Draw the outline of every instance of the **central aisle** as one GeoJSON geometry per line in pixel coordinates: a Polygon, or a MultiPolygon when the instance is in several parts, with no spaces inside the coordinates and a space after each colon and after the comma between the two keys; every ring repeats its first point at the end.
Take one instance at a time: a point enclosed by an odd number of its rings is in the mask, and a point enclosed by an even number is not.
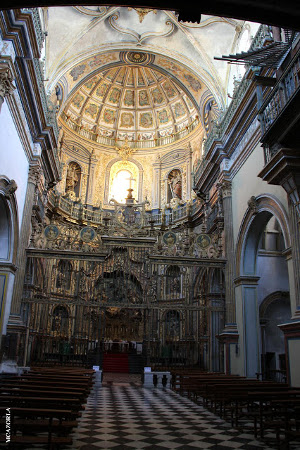
{"type": "Polygon", "coordinates": [[[140,376],[126,374],[105,374],[102,386],[95,386],[87,401],[86,408],[81,417],[79,426],[74,437],[74,443],[72,449],[90,450],[97,449],[112,449],[117,450],[132,449],[200,449],[223,450],[237,449],[246,450],[270,448],[253,439],[253,434],[241,433],[213,414],[202,407],[195,404],[191,401],[176,394],[170,390],[157,388],[151,389],[143,388],[140,382],[140,376]]]}

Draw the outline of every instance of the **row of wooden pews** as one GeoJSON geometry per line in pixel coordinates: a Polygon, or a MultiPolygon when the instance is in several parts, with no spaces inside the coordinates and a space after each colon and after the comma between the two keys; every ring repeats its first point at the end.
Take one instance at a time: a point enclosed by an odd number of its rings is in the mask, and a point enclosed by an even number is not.
{"type": "Polygon", "coordinates": [[[94,371],[88,369],[68,367],[55,368],[35,367],[28,372],[19,376],[2,376],[0,386],[0,416],[1,430],[5,430],[5,433],[0,435],[0,448],[4,443],[6,448],[12,449],[27,448],[37,444],[41,448],[53,449],[72,445],[72,439],[71,434],[77,426],[79,418],[94,381],[94,371]]]}
{"type": "Polygon", "coordinates": [[[172,389],[182,395],[186,395],[194,401],[203,405],[225,420],[231,421],[232,426],[243,429],[250,425],[250,429],[254,431],[254,436],[265,440],[267,433],[273,433],[276,447],[288,449],[291,441],[300,441],[300,388],[292,388],[286,383],[280,383],[272,381],[261,381],[233,375],[227,375],[220,373],[210,373],[196,370],[190,371],[172,371],[172,389]]]}

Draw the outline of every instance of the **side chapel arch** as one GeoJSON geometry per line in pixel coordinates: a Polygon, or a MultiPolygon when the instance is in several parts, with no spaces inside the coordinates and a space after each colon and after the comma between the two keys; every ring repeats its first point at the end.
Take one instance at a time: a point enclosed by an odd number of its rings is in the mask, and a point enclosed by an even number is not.
{"type": "MultiPolygon", "coordinates": [[[[237,322],[245,332],[239,336],[239,346],[241,353],[245,375],[249,377],[255,377],[257,372],[261,372],[262,346],[262,342],[259,331],[259,320],[258,305],[259,299],[262,293],[260,289],[259,281],[262,274],[258,266],[259,247],[262,235],[269,221],[273,217],[277,220],[281,230],[284,244],[283,254],[287,254],[290,244],[290,234],[287,216],[286,212],[283,206],[277,198],[269,194],[262,194],[256,197],[251,197],[248,202],[248,207],[244,216],[237,239],[236,256],[236,300],[237,322]]],[[[291,271],[291,258],[287,262],[287,269],[289,281],[293,279],[291,271]]],[[[270,280],[269,286],[269,290],[272,290],[275,280],[270,280]]]]}
{"type": "Polygon", "coordinates": [[[261,235],[266,225],[273,215],[277,219],[281,228],[286,249],[290,248],[290,233],[287,215],[283,206],[274,196],[267,194],[263,194],[257,197],[251,197],[248,203],[248,207],[243,219],[238,236],[236,251],[236,272],[237,277],[245,275],[256,275],[256,259],[258,247],[261,235]]]}

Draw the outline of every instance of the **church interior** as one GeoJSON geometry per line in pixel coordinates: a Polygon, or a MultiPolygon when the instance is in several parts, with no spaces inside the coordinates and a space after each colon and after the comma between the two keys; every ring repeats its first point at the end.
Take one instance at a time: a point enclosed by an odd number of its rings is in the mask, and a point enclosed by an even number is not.
{"type": "MultiPolygon", "coordinates": [[[[300,32],[293,24],[261,23],[252,16],[233,18],[201,13],[201,20],[182,20],[177,10],[115,5],[34,6],[29,4],[0,10],[0,376],[7,379],[39,367],[44,376],[90,377],[91,370],[114,374],[107,386],[114,384],[122,372],[134,376],[127,390],[116,395],[129,416],[139,414],[134,405],[125,401],[133,397],[146,368],[153,374],[153,383],[173,384],[168,405],[176,415],[187,409],[190,415],[180,419],[183,428],[198,415],[204,424],[216,419],[202,407],[178,395],[193,385],[190,378],[185,386],[184,376],[224,376],[226,380],[258,381],[293,388],[295,398],[300,387],[300,198],[300,32]]],[[[274,448],[254,441],[234,439],[235,434],[218,445],[212,430],[207,440],[158,443],[134,440],[128,448],[274,448]]],[[[101,398],[112,415],[117,407],[114,395],[98,390],[91,401],[101,398]]],[[[144,394],[152,405],[163,401],[164,391],[144,394]]],[[[78,448],[99,448],[90,433],[78,448]]],[[[100,448],[127,448],[107,437],[100,448]]],[[[286,427],[283,448],[299,448],[292,443],[286,427]]],[[[299,406],[288,404],[297,417],[296,429],[300,423],[299,406]]]]}

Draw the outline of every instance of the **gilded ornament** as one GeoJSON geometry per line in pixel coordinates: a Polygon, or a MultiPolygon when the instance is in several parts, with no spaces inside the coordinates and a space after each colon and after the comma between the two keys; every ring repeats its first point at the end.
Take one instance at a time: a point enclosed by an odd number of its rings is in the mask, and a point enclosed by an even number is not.
{"type": "Polygon", "coordinates": [[[128,139],[126,136],[125,141],[125,143],[120,147],[115,147],[115,149],[119,154],[123,161],[127,161],[128,159],[137,149],[133,148],[128,145],[128,139]]]}
{"type": "Polygon", "coordinates": [[[148,13],[153,12],[155,14],[157,14],[157,10],[156,9],[142,8],[136,8],[128,7],[128,10],[130,10],[134,9],[137,13],[138,14],[140,23],[142,23],[145,17],[148,13]]]}

